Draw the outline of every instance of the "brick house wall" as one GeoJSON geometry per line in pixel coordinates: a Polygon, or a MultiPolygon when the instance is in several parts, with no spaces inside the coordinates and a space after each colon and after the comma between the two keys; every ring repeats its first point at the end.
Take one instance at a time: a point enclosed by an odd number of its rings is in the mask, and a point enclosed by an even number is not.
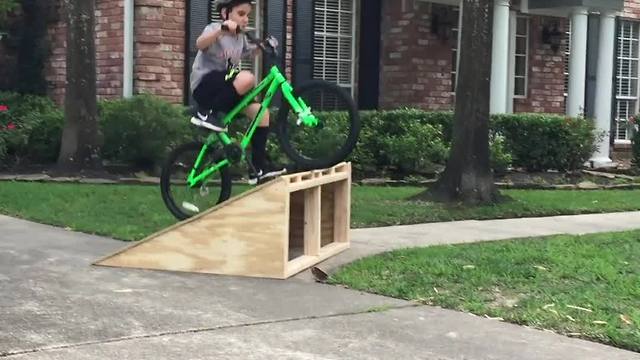
{"type": "Polygon", "coordinates": [[[554,113],[565,114],[565,100],[564,96],[565,80],[564,70],[567,59],[561,46],[557,53],[553,51],[550,45],[542,43],[542,34],[544,26],[557,23],[559,31],[565,33],[567,25],[567,19],[531,16],[529,27],[529,52],[527,97],[522,99],[518,98],[514,99],[513,112],[523,112],[554,113]]]}
{"type": "MultiPolygon", "coordinates": [[[[134,93],[151,93],[173,103],[183,103],[185,36],[185,0],[135,0],[134,49],[134,93]]],[[[96,0],[96,54],[97,94],[100,99],[117,98],[123,95],[124,0],[96,0]]],[[[49,29],[48,41],[51,45],[51,54],[45,70],[45,77],[49,84],[49,95],[59,104],[63,104],[66,78],[66,26],[63,19],[49,29]]]]}
{"type": "MultiPolygon", "coordinates": [[[[446,41],[431,32],[431,28],[435,4],[424,2],[404,2],[404,7],[391,0],[385,0],[383,4],[382,40],[379,106],[384,109],[406,106],[417,107],[428,110],[447,110],[453,108],[454,97],[451,92],[452,84],[453,47],[455,43],[454,32],[446,41]]],[[[554,52],[549,45],[542,42],[542,31],[544,26],[557,21],[560,31],[564,31],[567,21],[561,18],[530,16],[530,35],[529,50],[527,98],[514,99],[513,112],[538,112],[565,113],[564,84],[564,69],[566,60],[563,51],[554,52]]]]}
{"type": "Polygon", "coordinates": [[[430,31],[431,25],[431,4],[426,2],[403,1],[399,3],[395,0],[384,0],[382,4],[381,44],[380,63],[380,84],[379,107],[384,110],[401,106],[409,106],[432,110],[443,110],[452,108],[451,79],[452,57],[451,42],[440,39],[430,31]]]}
{"type": "Polygon", "coordinates": [[[60,21],[50,26],[48,31],[47,40],[50,45],[50,54],[44,70],[45,78],[48,84],[48,91],[49,95],[56,103],[61,104],[64,102],[64,98],[66,79],[66,27],[62,7],[62,1],[59,0],[57,4],[57,10],[60,21]]]}
{"type": "Polygon", "coordinates": [[[624,10],[621,16],[625,18],[634,19],[640,19],[640,1],[638,0],[625,0],[624,3],[624,10]]]}
{"type": "Polygon", "coordinates": [[[185,0],[137,0],[135,4],[135,35],[134,93],[150,93],[173,103],[182,103],[184,98],[185,44],[186,29],[185,20],[185,0]]]}

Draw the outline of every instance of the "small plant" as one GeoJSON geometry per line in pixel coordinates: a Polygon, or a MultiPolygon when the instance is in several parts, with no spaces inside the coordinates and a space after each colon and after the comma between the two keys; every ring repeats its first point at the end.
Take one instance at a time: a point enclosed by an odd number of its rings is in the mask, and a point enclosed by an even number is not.
{"type": "Polygon", "coordinates": [[[638,121],[640,115],[630,117],[626,122],[628,132],[629,131],[632,144],[632,162],[633,166],[637,168],[640,167],[640,138],[636,135],[640,132],[639,119],[638,121]]]}

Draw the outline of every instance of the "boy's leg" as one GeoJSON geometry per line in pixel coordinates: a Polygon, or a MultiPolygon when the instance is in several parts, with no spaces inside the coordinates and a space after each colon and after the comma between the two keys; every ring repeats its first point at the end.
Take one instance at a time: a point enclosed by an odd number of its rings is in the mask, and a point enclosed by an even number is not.
{"type": "Polygon", "coordinates": [[[191,119],[191,123],[215,131],[227,131],[223,123],[221,114],[216,113],[211,114],[212,110],[217,108],[216,104],[218,95],[223,92],[224,86],[224,72],[212,71],[203,77],[202,81],[194,91],[192,96],[198,105],[198,112],[191,119]]]}
{"type": "MultiPolygon", "coordinates": [[[[257,183],[260,179],[276,176],[286,172],[286,168],[272,164],[267,162],[266,147],[269,131],[269,112],[265,110],[264,115],[251,140],[252,150],[252,163],[258,173],[250,173],[249,180],[250,184],[257,183]]],[[[256,117],[260,109],[261,105],[257,103],[253,103],[246,108],[245,113],[251,120],[256,117]]]]}

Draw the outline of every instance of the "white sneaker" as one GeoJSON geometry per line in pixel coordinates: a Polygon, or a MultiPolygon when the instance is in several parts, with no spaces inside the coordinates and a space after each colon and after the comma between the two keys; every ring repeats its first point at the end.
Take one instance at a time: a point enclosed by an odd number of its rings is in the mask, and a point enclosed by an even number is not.
{"type": "Polygon", "coordinates": [[[213,131],[220,132],[227,131],[227,129],[222,123],[222,119],[215,117],[210,119],[210,115],[204,115],[197,111],[196,115],[191,118],[190,122],[197,126],[204,127],[213,131]]]}

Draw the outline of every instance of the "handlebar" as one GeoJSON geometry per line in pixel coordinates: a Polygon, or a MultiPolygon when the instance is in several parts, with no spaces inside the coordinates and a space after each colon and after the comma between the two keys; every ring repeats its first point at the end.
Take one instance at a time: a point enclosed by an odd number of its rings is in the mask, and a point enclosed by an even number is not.
{"type": "MultiPolygon", "coordinates": [[[[278,42],[276,38],[270,35],[263,39],[259,39],[254,36],[251,32],[244,32],[240,27],[236,27],[236,34],[244,33],[250,43],[257,45],[265,52],[270,55],[278,56],[278,52],[277,48],[278,46],[278,42]]],[[[226,25],[222,23],[221,29],[228,32],[230,28],[226,25]]]]}

